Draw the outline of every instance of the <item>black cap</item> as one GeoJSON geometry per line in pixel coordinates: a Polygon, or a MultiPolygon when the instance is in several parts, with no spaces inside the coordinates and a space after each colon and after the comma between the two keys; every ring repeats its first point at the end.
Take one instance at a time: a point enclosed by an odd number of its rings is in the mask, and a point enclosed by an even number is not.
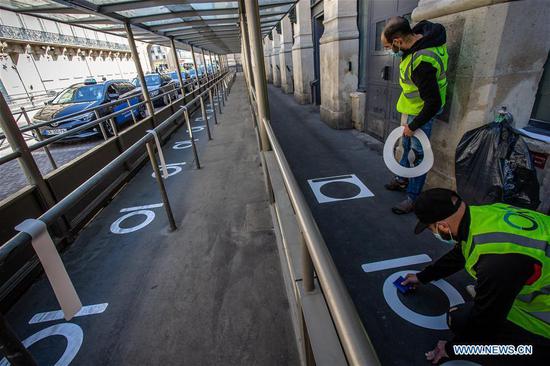
{"type": "Polygon", "coordinates": [[[414,207],[414,212],[419,220],[414,230],[415,234],[419,234],[429,226],[429,225],[445,219],[453,215],[459,208],[462,201],[456,192],[442,188],[434,188],[421,193],[415,202],[414,207]],[[454,204],[453,202],[453,198],[459,198],[454,204]]]}

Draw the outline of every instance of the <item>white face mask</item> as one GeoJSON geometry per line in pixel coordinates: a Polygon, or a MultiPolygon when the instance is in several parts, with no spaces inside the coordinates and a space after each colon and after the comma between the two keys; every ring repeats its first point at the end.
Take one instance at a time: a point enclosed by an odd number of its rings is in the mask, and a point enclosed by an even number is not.
{"type": "Polygon", "coordinates": [[[449,239],[444,239],[438,231],[437,227],[439,226],[436,223],[436,232],[432,234],[438,239],[438,240],[449,245],[456,245],[457,243],[457,241],[453,238],[452,233],[449,233],[449,234],[451,238],[449,239]]]}

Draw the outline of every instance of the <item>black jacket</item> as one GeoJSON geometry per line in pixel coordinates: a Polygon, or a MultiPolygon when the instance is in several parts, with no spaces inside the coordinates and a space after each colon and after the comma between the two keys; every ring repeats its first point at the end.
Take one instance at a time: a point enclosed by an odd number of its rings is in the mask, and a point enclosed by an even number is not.
{"type": "MultiPolygon", "coordinates": [[[[528,256],[520,254],[487,254],[481,256],[475,266],[477,278],[475,286],[476,293],[473,306],[467,321],[468,325],[464,328],[460,334],[455,334],[454,340],[447,345],[448,353],[453,343],[468,343],[490,341],[503,323],[507,320],[507,316],[516,297],[529,278],[533,275],[535,266],[539,262],[528,256]]],[[[419,273],[417,277],[423,284],[446,277],[465,268],[465,259],[462,253],[461,242],[467,240],[469,232],[470,220],[469,208],[467,208],[465,215],[460,224],[458,242],[453,249],[419,273]]]]}
{"type": "MultiPolygon", "coordinates": [[[[437,71],[430,63],[422,62],[411,72],[411,78],[414,84],[418,87],[420,96],[424,103],[424,107],[409,125],[410,129],[414,131],[432,119],[438,113],[442,106],[441,98],[437,81],[437,71]]],[[[428,21],[421,21],[412,29],[414,33],[424,35],[412,47],[403,53],[403,58],[410,54],[423,49],[440,46],[446,44],[446,32],[444,27],[440,24],[432,23],[428,21]]]]}

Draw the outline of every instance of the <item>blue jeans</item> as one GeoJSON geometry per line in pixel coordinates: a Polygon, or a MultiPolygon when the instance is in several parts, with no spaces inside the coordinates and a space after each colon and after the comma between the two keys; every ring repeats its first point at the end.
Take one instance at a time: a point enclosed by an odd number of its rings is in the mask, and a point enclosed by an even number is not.
{"type": "MultiPolygon", "coordinates": [[[[415,157],[413,164],[416,166],[422,162],[424,156],[422,147],[419,140],[415,137],[411,137],[403,136],[402,139],[403,154],[400,161],[400,165],[406,167],[410,167],[408,156],[411,149],[413,150],[415,157]]],[[[407,189],[407,196],[414,202],[422,191],[423,186],[425,182],[427,174],[417,177],[409,178],[407,189]]],[[[430,138],[432,127],[435,117],[419,128],[430,138]]],[[[415,116],[408,115],[407,124],[410,124],[413,120],[415,116]]],[[[396,177],[401,180],[405,179],[401,177],[396,177]]]]}

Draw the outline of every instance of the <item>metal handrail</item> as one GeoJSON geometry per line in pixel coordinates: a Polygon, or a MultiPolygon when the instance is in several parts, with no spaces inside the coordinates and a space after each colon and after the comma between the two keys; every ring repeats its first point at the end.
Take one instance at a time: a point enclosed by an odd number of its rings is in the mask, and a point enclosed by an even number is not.
{"type": "MultiPolygon", "coordinates": [[[[43,148],[66,137],[91,128],[107,121],[121,114],[135,109],[146,103],[146,101],[142,101],[105,116],[99,118],[65,132],[37,142],[29,146],[30,151],[34,151],[43,148]]],[[[70,116],[75,116],[94,111],[100,108],[104,108],[112,104],[117,103],[121,104],[131,98],[135,98],[136,94],[123,99],[115,101],[79,112],[71,114],[60,119],[29,125],[19,129],[22,133],[32,130],[36,130],[40,127],[56,122],[70,119],[70,116]]],[[[182,87],[173,89],[152,98],[151,102],[172,93],[176,90],[181,89],[183,95],[171,102],[172,104],[180,101],[189,95],[197,92],[201,88],[196,88],[185,95],[185,87],[194,82],[191,81],[182,87]]],[[[11,153],[0,159],[0,165],[6,163],[19,157],[19,154],[11,153]]],[[[200,87],[207,87],[207,89],[194,98],[189,104],[194,102],[205,94],[208,89],[208,85],[216,81],[215,78],[200,85],[200,87]]],[[[218,79],[224,75],[215,75],[218,79]]],[[[0,134],[0,138],[4,138],[4,134],[0,134]]]]}
{"type": "MultiPolygon", "coordinates": [[[[141,150],[149,142],[153,141],[154,138],[152,134],[148,133],[141,138],[77,188],[37,218],[44,222],[47,226],[51,226],[73,206],[79,202],[83,196],[93,190],[95,187],[119,168],[124,166],[125,162],[141,150]]],[[[31,237],[27,233],[20,232],[0,247],[0,267],[6,263],[12,253],[23,245],[31,241],[31,237]]],[[[193,102],[193,100],[182,107],[168,118],[152,130],[159,133],[183,115],[193,102]]],[[[231,74],[226,73],[209,87],[206,90],[212,90],[216,84],[220,83],[231,74]]]]}
{"type": "MultiPolygon", "coordinates": [[[[342,345],[349,363],[353,365],[380,365],[379,359],[365,330],[352,300],[340,275],[312,214],[273,131],[269,122],[263,119],[263,123],[284,182],[289,197],[294,209],[297,220],[320,283],[342,345]]],[[[313,274],[305,271],[303,281],[313,281],[313,274]],[[308,280],[307,276],[312,276],[308,280]]]]}

